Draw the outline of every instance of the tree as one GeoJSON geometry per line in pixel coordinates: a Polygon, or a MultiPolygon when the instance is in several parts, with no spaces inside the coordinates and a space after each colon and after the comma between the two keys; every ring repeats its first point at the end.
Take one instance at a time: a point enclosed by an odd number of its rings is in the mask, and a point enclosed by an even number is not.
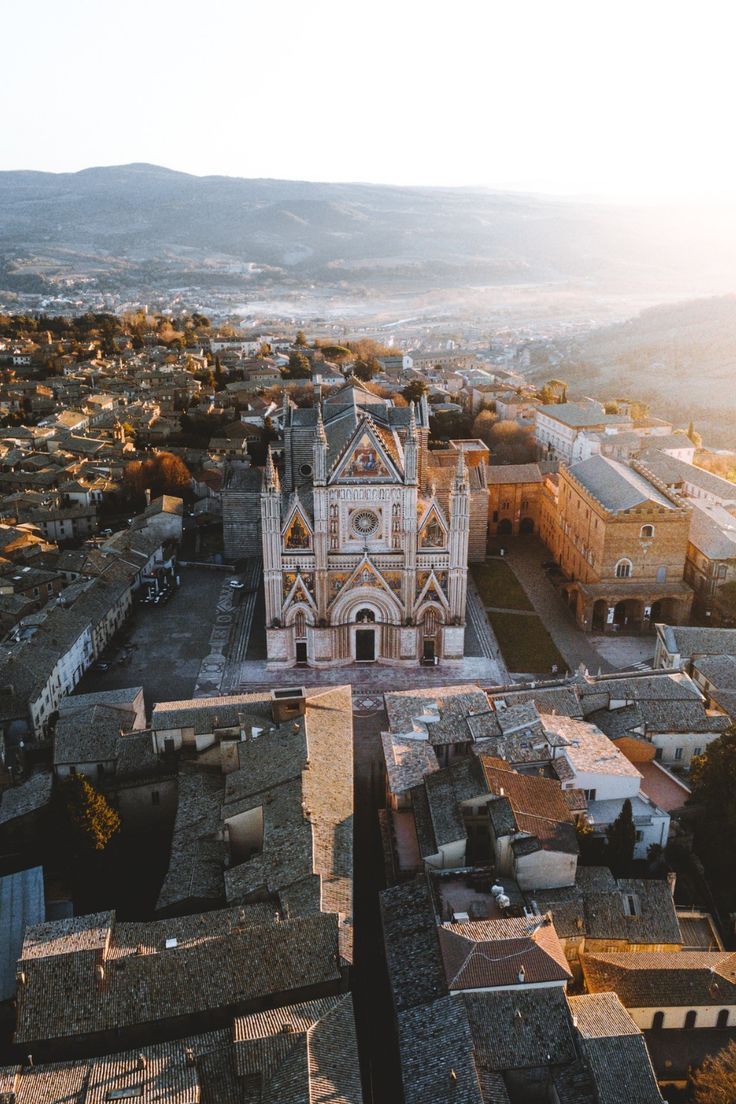
{"type": "Polygon", "coordinates": [[[372,357],[366,360],[358,359],[353,366],[353,374],[360,380],[364,382],[368,382],[372,379],[374,375],[380,372],[381,367],[376,358],[372,357]]]}
{"type": "Polygon", "coordinates": [[[292,352],[289,357],[288,367],[282,370],[282,376],[286,379],[306,379],[311,378],[312,373],[310,363],[307,357],[302,353],[292,352]]]}
{"type": "Polygon", "coordinates": [[[609,864],[615,874],[625,873],[632,861],[636,838],[636,830],[634,825],[631,801],[626,798],[619,815],[607,830],[607,838],[608,842],[607,853],[609,864]]]}
{"type": "Polygon", "coordinates": [[[96,790],[84,775],[76,774],[69,777],[59,784],[56,796],[59,831],[69,835],[71,848],[75,852],[103,851],[121,826],[120,816],[109,804],[105,796],[96,790]]]}
{"type": "Polygon", "coordinates": [[[728,888],[731,893],[736,880],[736,852],[732,843],[736,829],[736,725],[731,725],[720,737],[709,744],[703,754],[692,759],[690,780],[692,788],[690,802],[698,807],[696,826],[696,849],[716,881],[728,888]]]}
{"type": "Polygon", "coordinates": [[[489,430],[489,438],[488,442],[492,452],[494,461],[499,464],[517,464],[533,462],[536,455],[536,444],[532,427],[524,427],[513,421],[507,420],[497,420],[489,430]]]}
{"type": "Polygon", "coordinates": [[[302,347],[307,347],[307,340],[304,331],[300,330],[297,333],[295,340],[295,345],[302,347]]]}
{"type": "Polygon", "coordinates": [[[691,1075],[690,1081],[694,1101],[698,1104],[732,1104],[736,1099],[736,1041],[732,1041],[717,1054],[706,1057],[700,1069],[691,1075]]]}
{"type": "Polygon", "coordinates": [[[491,431],[497,420],[495,413],[488,409],[485,409],[480,411],[473,421],[471,432],[471,436],[481,440],[490,447],[492,443],[492,436],[491,431]]]}
{"type": "Polygon", "coordinates": [[[428,391],[428,385],[423,379],[416,379],[407,384],[401,393],[408,402],[413,402],[418,403],[421,399],[428,391]]]}
{"type": "Polygon", "coordinates": [[[130,492],[135,495],[140,496],[149,488],[153,497],[168,494],[180,497],[191,487],[191,474],[187,466],[181,458],[169,452],[159,452],[143,461],[135,461],[127,465],[124,472],[124,481],[130,492]]]}
{"type": "Polygon", "coordinates": [[[702,446],[702,437],[694,428],[693,420],[691,419],[688,426],[687,436],[697,449],[702,446]]]}

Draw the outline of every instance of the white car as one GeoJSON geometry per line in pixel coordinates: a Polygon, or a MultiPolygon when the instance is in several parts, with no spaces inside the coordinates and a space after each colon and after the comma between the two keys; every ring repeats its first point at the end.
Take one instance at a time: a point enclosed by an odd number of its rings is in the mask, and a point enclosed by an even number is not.
{"type": "Polygon", "coordinates": [[[233,589],[243,589],[245,585],[242,581],[234,578],[229,581],[229,586],[233,589]]]}

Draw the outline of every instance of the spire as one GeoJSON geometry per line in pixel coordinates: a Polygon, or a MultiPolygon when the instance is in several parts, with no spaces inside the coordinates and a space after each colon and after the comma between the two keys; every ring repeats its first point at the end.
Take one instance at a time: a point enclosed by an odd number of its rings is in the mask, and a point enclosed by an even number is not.
{"type": "Polygon", "coordinates": [[[463,449],[459,447],[455,475],[455,488],[459,490],[464,490],[467,486],[467,471],[463,449]]]}
{"type": "Polygon", "coordinates": [[[325,486],[327,479],[327,466],[328,440],[325,429],[320,405],[317,404],[317,421],[315,438],[313,444],[313,483],[317,486],[325,486]]]}
{"type": "Polygon", "coordinates": [[[404,470],[406,483],[411,485],[417,483],[418,467],[418,442],[417,429],[415,415],[414,403],[412,401],[410,408],[409,426],[404,447],[404,470]]]}
{"type": "Polygon", "coordinates": [[[282,399],[282,408],[283,424],[285,428],[290,412],[290,400],[287,389],[284,387],[282,399]]]}
{"type": "Polygon", "coordinates": [[[318,441],[322,444],[327,444],[327,439],[321,409],[321,405],[317,405],[317,429],[316,436],[318,441]]]}
{"type": "Polygon", "coordinates": [[[280,483],[278,474],[274,465],[272,451],[269,444],[267,453],[265,471],[265,481],[267,490],[276,491],[280,491],[280,483]]]}

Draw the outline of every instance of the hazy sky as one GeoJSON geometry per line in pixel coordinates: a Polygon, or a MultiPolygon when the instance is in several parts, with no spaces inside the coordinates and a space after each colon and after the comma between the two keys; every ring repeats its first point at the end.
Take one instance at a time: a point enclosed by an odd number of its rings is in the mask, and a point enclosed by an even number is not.
{"type": "Polygon", "coordinates": [[[92,165],[147,161],[194,173],[416,184],[485,185],[558,192],[674,197],[736,193],[734,28],[726,1],[628,0],[443,0],[338,0],[3,0],[0,168],[72,171],[92,165]]]}

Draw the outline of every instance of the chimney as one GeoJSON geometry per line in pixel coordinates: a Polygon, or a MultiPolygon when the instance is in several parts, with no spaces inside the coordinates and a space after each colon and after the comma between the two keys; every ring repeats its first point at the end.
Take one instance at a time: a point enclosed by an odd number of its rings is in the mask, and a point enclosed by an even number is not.
{"type": "Polygon", "coordinates": [[[305,715],[306,709],[306,700],[304,687],[288,687],[271,691],[271,708],[273,721],[277,724],[281,724],[289,720],[293,721],[296,717],[305,715]]]}
{"type": "Polygon", "coordinates": [[[667,874],[667,882],[673,899],[675,895],[675,890],[677,877],[677,873],[674,871],[669,871],[667,874]]]}
{"type": "Polygon", "coordinates": [[[138,1070],[146,1070],[148,1063],[146,1056],[141,1052],[138,1057],[137,1066],[138,1070]]]}
{"type": "Polygon", "coordinates": [[[184,1052],[185,1058],[185,1064],[190,1067],[195,1066],[195,1059],[194,1050],[190,1047],[186,1047],[184,1052]]]}
{"type": "Polygon", "coordinates": [[[290,1034],[294,1033],[294,1025],[290,1022],[284,1022],[281,1026],[281,1032],[284,1034],[290,1034]]]}
{"type": "Polygon", "coordinates": [[[519,984],[524,984],[525,980],[525,969],[522,963],[518,972],[518,978],[519,984]]]}
{"type": "Polygon", "coordinates": [[[151,492],[150,488],[146,488],[145,493],[145,499],[147,507],[151,505],[151,492]]]}

